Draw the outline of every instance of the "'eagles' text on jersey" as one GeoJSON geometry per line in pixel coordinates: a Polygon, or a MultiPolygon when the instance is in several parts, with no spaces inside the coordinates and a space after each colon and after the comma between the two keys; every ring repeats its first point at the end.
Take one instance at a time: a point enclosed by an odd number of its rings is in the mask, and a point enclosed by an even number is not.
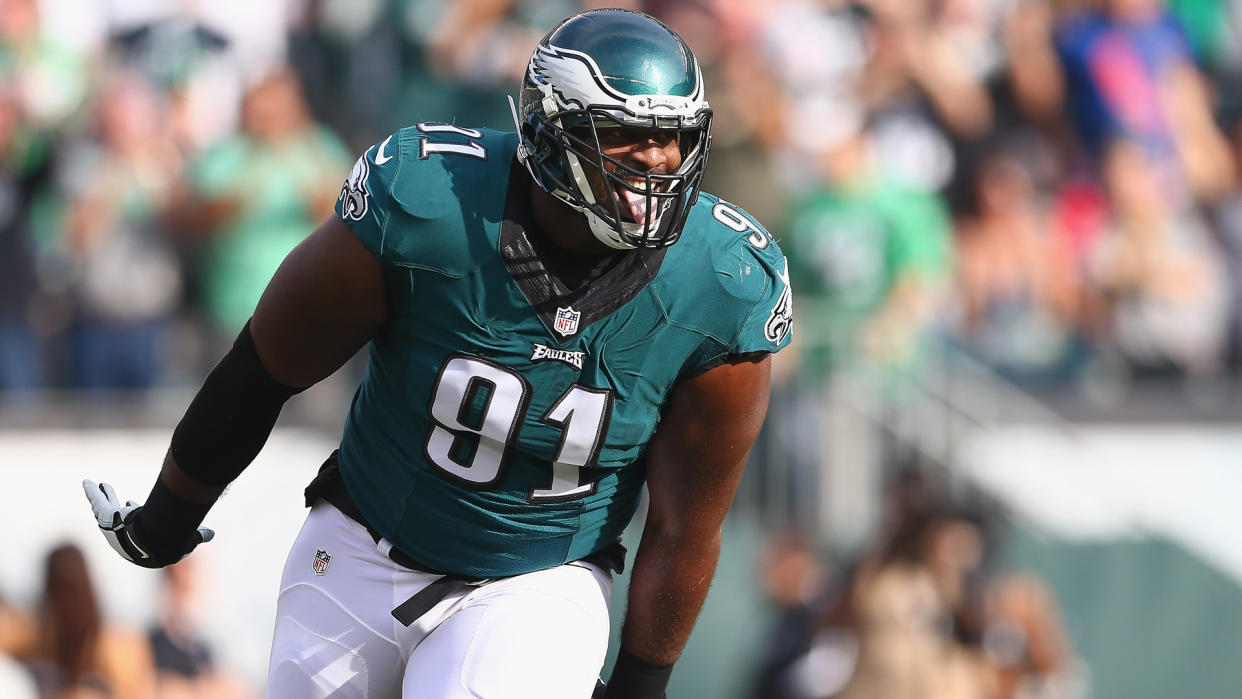
{"type": "Polygon", "coordinates": [[[515,159],[516,134],[421,123],[398,132],[364,153],[352,170],[337,202],[337,212],[382,264],[389,320],[371,341],[368,371],[354,398],[340,450],[340,467],[349,492],[370,524],[395,546],[436,570],[480,577],[513,575],[582,558],[614,542],[635,512],[644,476],[644,450],[657,425],[662,406],[674,385],[733,355],[777,351],[791,340],[792,308],[785,259],[764,229],[738,208],[704,193],[693,207],[680,240],[669,248],[631,251],[594,281],[570,292],[549,272],[528,238],[530,181],[515,159]]]}

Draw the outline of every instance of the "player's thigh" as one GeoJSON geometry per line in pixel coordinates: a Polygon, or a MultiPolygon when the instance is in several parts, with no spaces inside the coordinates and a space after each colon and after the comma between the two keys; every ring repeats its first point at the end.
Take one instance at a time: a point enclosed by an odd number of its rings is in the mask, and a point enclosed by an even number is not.
{"type": "Polygon", "coordinates": [[[312,510],[289,554],[278,600],[266,695],[271,699],[393,699],[400,696],[400,684],[404,669],[404,655],[394,637],[391,615],[393,564],[375,550],[374,542],[357,525],[333,508],[321,504],[312,510]]]}
{"type": "Polygon", "coordinates": [[[278,609],[269,668],[267,694],[268,699],[396,699],[399,695],[403,658],[396,645],[378,635],[314,588],[301,587],[286,591],[282,596],[278,609]]]}
{"type": "Polygon", "coordinates": [[[606,573],[594,568],[569,565],[488,584],[470,597],[469,602],[431,633],[412,654],[406,668],[403,699],[583,699],[590,696],[606,654],[609,634],[608,599],[610,581],[606,573]]]}

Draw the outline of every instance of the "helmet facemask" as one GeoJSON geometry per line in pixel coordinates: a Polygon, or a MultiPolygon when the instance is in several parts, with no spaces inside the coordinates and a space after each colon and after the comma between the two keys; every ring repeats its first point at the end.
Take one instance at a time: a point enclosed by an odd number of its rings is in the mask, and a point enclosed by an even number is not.
{"type": "Polygon", "coordinates": [[[533,125],[535,147],[528,163],[541,186],[585,215],[595,236],[613,248],[664,247],[677,240],[687,215],[698,194],[709,147],[711,111],[705,108],[693,118],[645,116],[610,106],[591,105],[586,108],[561,111],[533,125]],[[655,173],[636,168],[606,154],[604,142],[640,142],[650,137],[661,143],[675,137],[681,154],[681,163],[673,172],[655,173]]]}

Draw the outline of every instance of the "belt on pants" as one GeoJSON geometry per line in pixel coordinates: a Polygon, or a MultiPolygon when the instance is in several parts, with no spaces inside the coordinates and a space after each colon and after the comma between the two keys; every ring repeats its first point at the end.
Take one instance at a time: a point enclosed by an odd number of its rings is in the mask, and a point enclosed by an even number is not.
{"type": "Polygon", "coordinates": [[[489,581],[485,579],[471,579],[450,575],[444,575],[431,583],[399,605],[391,611],[393,617],[407,628],[451,594],[466,587],[480,585],[489,581]]]}

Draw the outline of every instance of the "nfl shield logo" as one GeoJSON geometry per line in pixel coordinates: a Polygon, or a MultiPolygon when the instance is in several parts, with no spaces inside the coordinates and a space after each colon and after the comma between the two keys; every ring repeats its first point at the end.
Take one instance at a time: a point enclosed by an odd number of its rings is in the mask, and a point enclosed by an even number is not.
{"type": "Polygon", "coordinates": [[[330,564],[331,555],[322,549],[317,549],[312,565],[313,572],[318,576],[324,576],[330,564]]]}
{"type": "Polygon", "coordinates": [[[572,309],[572,307],[561,307],[557,309],[554,325],[554,330],[561,335],[567,337],[576,333],[578,329],[581,313],[572,309]]]}

